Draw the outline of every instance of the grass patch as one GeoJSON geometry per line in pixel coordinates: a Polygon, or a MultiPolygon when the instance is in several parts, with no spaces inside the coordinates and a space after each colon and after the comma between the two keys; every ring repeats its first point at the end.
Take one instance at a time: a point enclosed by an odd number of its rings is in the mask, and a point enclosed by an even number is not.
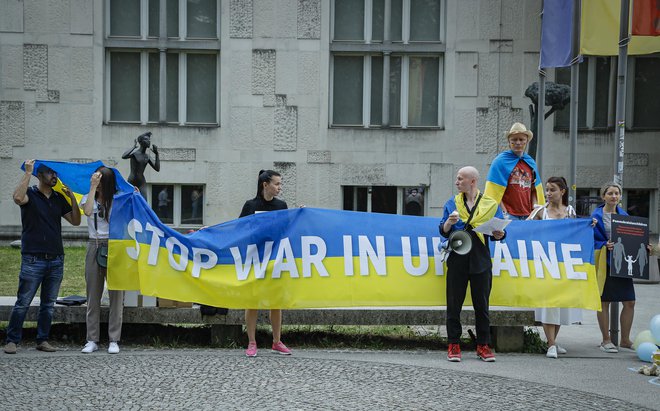
{"type": "MultiPolygon", "coordinates": [[[[77,295],[86,295],[86,290],[84,270],[86,250],[86,247],[65,247],[65,254],[64,275],[59,294],[60,296],[77,295]]],[[[18,289],[18,281],[21,263],[21,256],[20,249],[4,246],[0,248],[0,296],[15,296],[18,289]]]]}
{"type": "MultiPolygon", "coordinates": [[[[440,337],[436,334],[428,335],[419,335],[413,327],[407,326],[283,326],[282,337],[286,344],[292,347],[305,348],[340,349],[370,349],[374,350],[391,349],[420,349],[437,350],[446,349],[446,339],[440,337]]],[[[271,340],[270,327],[266,326],[258,326],[257,337],[260,345],[269,344],[271,340]]]]}

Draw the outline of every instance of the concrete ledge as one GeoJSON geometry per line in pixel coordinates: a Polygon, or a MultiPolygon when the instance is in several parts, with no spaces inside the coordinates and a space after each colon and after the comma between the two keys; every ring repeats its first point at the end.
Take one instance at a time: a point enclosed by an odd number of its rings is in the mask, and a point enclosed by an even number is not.
{"type": "MultiPolygon", "coordinates": [[[[396,325],[424,325],[443,326],[446,322],[446,310],[442,307],[408,307],[388,308],[366,307],[364,308],[337,308],[284,310],[282,322],[286,325],[361,325],[365,326],[396,325]]],[[[240,341],[244,322],[244,310],[229,310],[226,315],[202,316],[198,308],[123,307],[123,324],[194,324],[209,325],[211,329],[211,339],[213,343],[232,341],[240,341]]],[[[534,312],[530,310],[510,309],[490,309],[492,342],[496,350],[502,352],[522,350],[524,342],[524,326],[534,326],[534,312]]],[[[53,323],[86,324],[86,306],[66,306],[56,305],[53,316],[53,323]]],[[[467,309],[461,313],[461,321],[464,326],[475,325],[474,311],[467,309]]],[[[0,321],[8,321],[13,306],[0,304],[0,321]]],[[[25,321],[37,321],[39,307],[34,305],[29,307],[25,321]]],[[[269,323],[268,310],[259,310],[258,323],[269,323]]],[[[109,307],[101,307],[101,323],[107,323],[109,307]]]]}
{"type": "MultiPolygon", "coordinates": [[[[444,325],[446,321],[446,312],[444,308],[405,308],[337,308],[284,310],[283,323],[289,325],[444,325]]],[[[162,324],[207,324],[242,325],[244,321],[244,310],[229,310],[228,315],[202,316],[197,308],[124,307],[123,323],[162,324]]],[[[491,326],[534,326],[534,312],[526,310],[490,310],[491,326]]],[[[77,323],[85,323],[86,306],[64,306],[56,305],[52,322],[77,323]]],[[[461,322],[465,325],[475,325],[474,312],[470,310],[464,310],[461,315],[461,322]]],[[[25,321],[37,321],[39,306],[30,306],[25,321]]],[[[2,305],[0,309],[0,321],[8,321],[12,306],[2,305]]],[[[260,310],[258,322],[268,323],[268,310],[260,310]]],[[[102,307],[101,322],[108,322],[108,307],[102,307]]]]}

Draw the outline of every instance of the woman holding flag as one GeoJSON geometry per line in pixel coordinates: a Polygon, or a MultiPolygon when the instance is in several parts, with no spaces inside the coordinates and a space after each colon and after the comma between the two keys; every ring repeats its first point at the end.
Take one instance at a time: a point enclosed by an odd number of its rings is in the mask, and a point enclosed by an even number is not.
{"type": "MultiPolygon", "coordinates": [[[[89,193],[82,197],[80,204],[87,218],[89,238],[85,263],[85,273],[87,297],[87,311],[86,316],[87,342],[81,353],[91,353],[98,350],[98,344],[100,337],[100,308],[102,295],[107,273],[107,255],[109,231],[109,217],[113,201],[113,196],[117,192],[115,175],[112,169],[102,166],[97,169],[91,176],[89,193]]],[[[119,353],[119,342],[121,335],[123,308],[123,291],[115,290],[109,290],[110,308],[108,326],[109,344],[107,353],[114,354],[119,353]]]]}

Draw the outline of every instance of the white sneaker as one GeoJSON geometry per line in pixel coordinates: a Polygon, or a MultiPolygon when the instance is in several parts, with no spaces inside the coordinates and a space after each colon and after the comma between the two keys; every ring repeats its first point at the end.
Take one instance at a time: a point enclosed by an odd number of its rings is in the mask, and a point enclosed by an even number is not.
{"type": "Polygon", "coordinates": [[[556,346],[557,348],[557,353],[560,354],[566,354],[567,352],[568,351],[564,348],[558,345],[556,346]]]}
{"type": "Polygon", "coordinates": [[[94,352],[98,350],[98,345],[94,342],[89,340],[81,351],[83,353],[90,353],[94,352]]]}
{"type": "Polygon", "coordinates": [[[553,345],[549,347],[546,354],[546,357],[551,358],[558,358],[557,350],[557,346],[553,345]]]}
{"type": "Polygon", "coordinates": [[[111,354],[116,354],[120,352],[120,349],[117,342],[110,342],[108,349],[108,353],[111,354]]]}

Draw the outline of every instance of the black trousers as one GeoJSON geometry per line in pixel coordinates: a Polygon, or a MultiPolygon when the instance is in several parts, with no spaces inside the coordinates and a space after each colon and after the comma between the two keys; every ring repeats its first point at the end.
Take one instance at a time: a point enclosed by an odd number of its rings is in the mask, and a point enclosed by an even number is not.
{"type": "Polygon", "coordinates": [[[460,343],[460,339],[462,332],[462,326],[460,320],[460,315],[467,291],[468,281],[470,285],[471,295],[475,314],[476,324],[477,344],[490,344],[489,298],[492,285],[492,272],[490,269],[480,273],[469,273],[469,270],[463,270],[449,268],[447,274],[446,282],[447,302],[447,319],[446,323],[448,338],[448,343],[455,344],[460,343]]]}

